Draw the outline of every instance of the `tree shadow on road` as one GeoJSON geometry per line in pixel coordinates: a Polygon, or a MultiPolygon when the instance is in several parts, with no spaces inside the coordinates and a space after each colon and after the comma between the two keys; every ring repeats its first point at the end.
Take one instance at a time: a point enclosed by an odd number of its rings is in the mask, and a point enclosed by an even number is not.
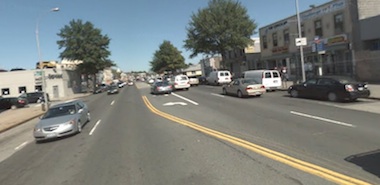
{"type": "Polygon", "coordinates": [[[345,159],[345,160],[354,164],[360,167],[364,170],[380,178],[380,149],[377,150],[368,152],[367,152],[350,156],[346,158],[345,159]]]}

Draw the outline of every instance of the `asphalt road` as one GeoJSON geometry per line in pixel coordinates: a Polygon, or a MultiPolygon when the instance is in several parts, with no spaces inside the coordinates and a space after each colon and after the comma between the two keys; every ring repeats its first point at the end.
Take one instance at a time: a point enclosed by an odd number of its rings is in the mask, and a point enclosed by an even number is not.
{"type": "MultiPolygon", "coordinates": [[[[43,185],[60,184],[64,185],[85,184],[91,185],[118,184],[229,184],[334,184],[333,182],[363,182],[357,179],[375,184],[379,184],[379,152],[379,114],[339,108],[334,104],[318,101],[288,98],[283,92],[269,93],[260,98],[239,99],[235,97],[221,96],[219,87],[207,86],[194,87],[187,91],[178,91],[171,95],[154,96],[149,94],[149,89],[140,85],[138,90],[137,86],[126,87],[117,95],[96,94],[84,99],[90,108],[92,119],[84,128],[81,134],[49,142],[37,144],[32,141],[30,128],[39,120],[33,120],[0,136],[0,146],[14,149],[13,153],[6,150],[0,150],[3,160],[0,164],[0,181],[2,185],[43,185]],[[21,143],[17,147],[13,147],[15,143],[21,143]]],[[[369,102],[355,102],[364,104],[369,102]]]]}

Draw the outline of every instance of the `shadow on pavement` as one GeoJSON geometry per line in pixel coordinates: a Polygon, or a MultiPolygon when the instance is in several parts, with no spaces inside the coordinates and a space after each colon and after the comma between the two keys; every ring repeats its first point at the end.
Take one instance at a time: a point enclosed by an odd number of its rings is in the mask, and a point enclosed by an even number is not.
{"type": "Polygon", "coordinates": [[[354,164],[360,167],[364,170],[380,178],[380,149],[373,151],[359,154],[353,155],[346,158],[345,159],[345,160],[354,164]]]}
{"type": "Polygon", "coordinates": [[[337,104],[342,105],[348,105],[361,104],[376,103],[376,101],[363,99],[358,99],[354,101],[343,100],[334,102],[329,101],[325,99],[311,98],[298,97],[296,98],[291,97],[289,94],[286,94],[282,96],[284,97],[294,99],[301,99],[313,101],[317,102],[328,102],[337,104]]]}

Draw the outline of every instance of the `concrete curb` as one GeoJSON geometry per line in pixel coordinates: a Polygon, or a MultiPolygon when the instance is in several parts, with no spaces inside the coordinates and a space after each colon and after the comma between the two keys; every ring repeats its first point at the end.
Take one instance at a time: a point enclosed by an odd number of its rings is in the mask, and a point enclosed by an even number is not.
{"type": "Polygon", "coordinates": [[[27,118],[19,122],[8,127],[4,128],[1,130],[0,129],[0,134],[11,129],[23,124],[24,123],[25,123],[38,117],[39,117],[45,113],[40,113],[40,114],[27,118]]]}

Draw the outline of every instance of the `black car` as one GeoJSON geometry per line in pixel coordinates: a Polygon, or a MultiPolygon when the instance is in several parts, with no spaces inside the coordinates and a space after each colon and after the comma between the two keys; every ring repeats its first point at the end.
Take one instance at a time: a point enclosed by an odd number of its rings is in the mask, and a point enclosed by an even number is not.
{"type": "Polygon", "coordinates": [[[114,85],[110,85],[107,91],[107,93],[108,95],[113,94],[118,94],[119,92],[118,86],[114,85]]]}
{"type": "Polygon", "coordinates": [[[13,109],[25,107],[28,103],[27,99],[20,97],[9,97],[5,98],[0,98],[0,109],[13,109]]]}
{"type": "MultiPolygon", "coordinates": [[[[29,103],[37,103],[44,102],[44,93],[42,92],[32,92],[28,93],[25,93],[21,95],[20,96],[20,97],[25,98],[27,99],[29,103]]],[[[47,95],[46,93],[48,101],[50,101],[48,93],[47,95]]]]}
{"type": "Polygon", "coordinates": [[[340,76],[323,76],[319,77],[310,79],[303,83],[290,86],[288,89],[288,93],[293,97],[300,97],[321,99],[325,99],[331,101],[340,101],[345,100],[354,101],[359,98],[366,98],[370,96],[370,91],[367,84],[362,82],[355,81],[355,80],[348,77],[340,76]]]}

